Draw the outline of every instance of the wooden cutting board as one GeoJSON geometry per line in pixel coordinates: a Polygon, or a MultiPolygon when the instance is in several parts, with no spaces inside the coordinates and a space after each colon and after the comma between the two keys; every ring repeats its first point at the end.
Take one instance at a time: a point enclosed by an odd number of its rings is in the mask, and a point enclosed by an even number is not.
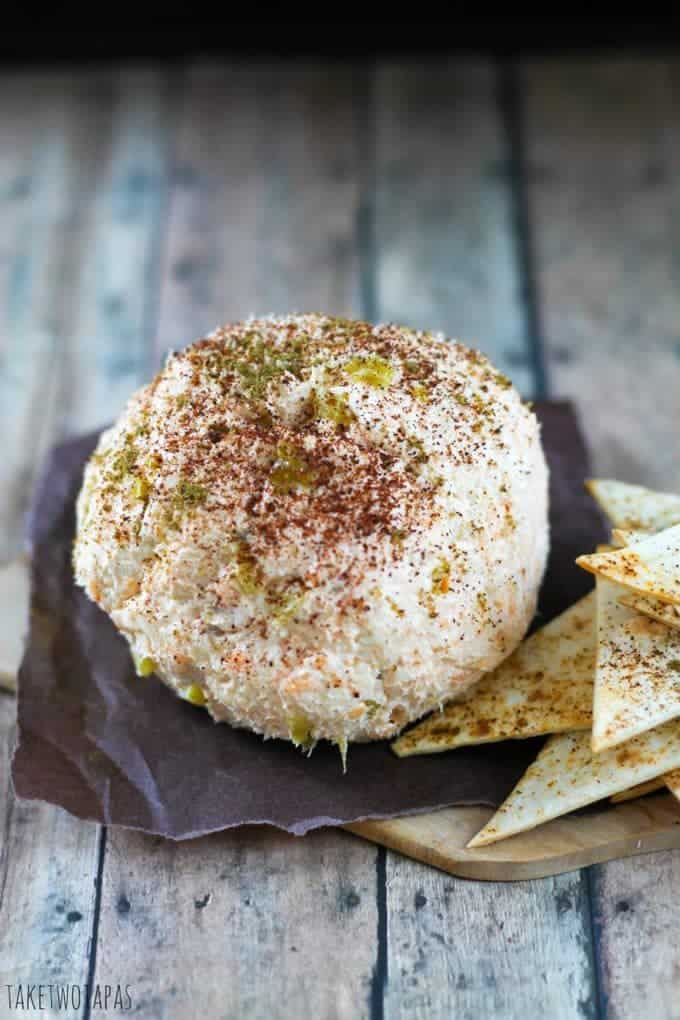
{"type": "MultiPolygon", "coordinates": [[[[485,848],[465,850],[466,843],[485,823],[492,813],[487,807],[462,807],[385,821],[369,821],[345,826],[353,833],[458,876],[472,879],[506,881],[545,877],[607,860],[680,847],[680,803],[670,794],[661,793],[618,805],[604,805],[599,809],[553,821],[534,830],[485,848]]],[[[13,689],[21,650],[21,636],[27,616],[28,585],[26,561],[18,561],[0,569],[0,685],[13,689]]]]}
{"type": "Polygon", "coordinates": [[[345,826],[349,831],[457,876],[477,880],[512,881],[550,876],[608,860],[668,849],[680,849],[680,803],[670,793],[659,793],[617,805],[606,804],[586,812],[557,819],[531,831],[483,848],[465,850],[466,844],[494,812],[484,807],[462,807],[385,821],[368,821],[345,826]]]}

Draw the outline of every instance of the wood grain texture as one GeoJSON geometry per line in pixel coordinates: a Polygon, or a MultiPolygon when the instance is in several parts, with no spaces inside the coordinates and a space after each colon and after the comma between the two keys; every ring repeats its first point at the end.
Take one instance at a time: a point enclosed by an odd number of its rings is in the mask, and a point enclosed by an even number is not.
{"type": "Polygon", "coordinates": [[[252,828],[180,844],[109,829],[96,966],[100,982],[123,976],[133,985],[135,1008],[143,1017],[187,1017],[199,1008],[202,1015],[226,1017],[320,1017],[357,1018],[368,1017],[376,922],[374,870],[366,865],[375,850],[341,832],[317,832],[300,840],[270,830],[252,828]]]}
{"type": "MultiPolygon", "coordinates": [[[[501,121],[497,77],[490,65],[450,62],[424,67],[390,65],[380,70],[374,91],[376,154],[374,243],[377,317],[444,329],[454,335],[479,338],[480,345],[528,394],[534,387],[519,269],[511,227],[513,206],[507,126],[501,121]]],[[[480,893],[470,884],[440,875],[430,877],[430,889],[437,906],[434,923],[429,911],[408,914],[407,908],[423,875],[420,865],[388,851],[386,863],[386,928],[389,933],[385,1015],[399,1014],[398,1002],[411,1000],[414,974],[418,976],[417,1016],[446,1017],[464,1007],[470,1016],[486,1010],[489,985],[497,983],[503,1017],[551,1016],[551,988],[534,962],[552,940],[557,901],[573,901],[573,928],[585,934],[590,926],[582,894],[574,899],[574,889],[582,880],[569,875],[525,887],[497,886],[488,894],[496,916],[512,928],[530,898],[533,918],[519,947],[509,942],[501,923],[484,931],[484,951],[464,934],[479,907],[480,893]],[[515,969],[522,975],[522,996],[502,977],[515,969]],[[447,969],[443,946],[458,944],[455,968],[447,969]],[[462,972],[469,991],[455,987],[462,972]],[[424,953],[424,944],[438,951],[424,953]]],[[[576,1015],[576,1001],[592,1001],[594,977],[585,937],[563,940],[559,1007],[563,1016],[576,1015]],[[572,989],[572,1014],[567,1004],[567,987],[572,989]]]]}
{"type": "Polygon", "coordinates": [[[391,914],[399,936],[390,936],[385,1017],[429,1020],[433,1017],[454,1017],[458,1020],[476,1020],[480,1017],[547,1017],[564,1020],[595,1015],[590,990],[589,938],[584,885],[577,872],[558,882],[526,883],[515,888],[511,911],[500,887],[468,883],[461,898],[461,883],[416,864],[406,873],[400,870],[390,883],[391,914]]]}
{"type": "MultiPolygon", "coordinates": [[[[118,358],[144,343],[136,334],[144,316],[135,313],[150,292],[138,252],[150,250],[161,219],[158,203],[140,214],[134,200],[137,160],[160,171],[166,146],[151,112],[159,106],[156,77],[136,72],[4,78],[0,94],[1,199],[10,209],[10,237],[3,232],[0,280],[0,323],[6,369],[0,377],[0,411],[5,442],[0,489],[3,554],[17,551],[34,476],[47,446],[61,435],[110,420],[119,409],[122,392],[118,358]],[[113,295],[122,313],[105,329],[91,310],[104,306],[113,295]]],[[[83,824],[46,805],[14,803],[5,776],[6,809],[3,842],[3,897],[0,909],[2,980],[83,984],[88,976],[102,833],[97,826],[83,824]]],[[[143,381],[144,357],[125,363],[125,390],[143,381]]],[[[6,726],[2,734],[7,752],[6,726]]]]}
{"type": "Polygon", "coordinates": [[[23,516],[36,468],[53,432],[60,380],[60,343],[71,291],[65,285],[77,240],[77,204],[79,195],[86,189],[90,164],[84,146],[85,136],[96,137],[94,114],[83,107],[75,82],[69,77],[40,77],[29,82],[22,76],[3,77],[0,87],[0,198],[3,225],[0,255],[0,336],[2,340],[3,370],[0,374],[0,417],[4,446],[0,475],[0,562],[18,553],[23,543],[23,516]]]}
{"type": "MultiPolygon", "coordinates": [[[[680,458],[676,439],[679,420],[680,364],[680,299],[677,252],[680,203],[676,167],[679,150],[678,68],[663,62],[595,63],[586,62],[529,65],[524,71],[530,200],[549,376],[553,391],[576,399],[600,474],[680,492],[680,458]]],[[[680,879],[680,855],[675,853],[607,864],[594,870],[592,881],[602,1001],[607,1016],[619,1020],[647,1015],[663,1020],[680,1017],[680,976],[677,947],[680,937],[680,915],[671,908],[670,886],[680,879]]]]}
{"type": "Polygon", "coordinates": [[[622,803],[615,806],[608,803],[585,814],[567,815],[524,833],[483,848],[466,849],[468,842],[491,817],[492,812],[483,807],[459,807],[428,814],[382,821],[361,822],[347,826],[351,831],[455,875],[476,880],[509,882],[556,875],[605,861],[680,847],[680,805],[674,796],[666,795],[622,803]]]}
{"type": "Polygon", "coordinates": [[[427,64],[387,64],[379,67],[374,90],[375,122],[375,197],[376,307],[380,319],[400,321],[419,328],[437,329],[486,351],[526,395],[534,391],[513,225],[513,199],[511,191],[511,154],[498,95],[498,78],[490,63],[467,63],[453,58],[427,64]]]}
{"type": "MultiPolygon", "coordinates": [[[[0,693],[0,796],[3,806],[0,846],[0,966],[3,984],[38,982],[84,984],[88,975],[89,943],[93,920],[98,851],[97,827],[78,823],[63,811],[35,802],[16,802],[11,788],[9,772],[10,752],[14,739],[15,699],[8,694],[0,693]]],[[[3,1006],[8,1001],[3,987],[3,1006]]]]}
{"type": "Polygon", "coordinates": [[[676,165],[680,151],[680,122],[677,116],[680,70],[665,63],[582,63],[529,66],[525,74],[530,199],[548,366],[554,392],[573,398],[582,412],[597,473],[680,492],[680,457],[674,437],[679,422],[680,362],[680,296],[677,252],[680,191],[676,165]]]}
{"type": "Polygon", "coordinates": [[[173,196],[163,270],[158,343],[158,358],[223,323],[252,315],[317,310],[339,315],[357,312],[358,262],[356,235],[359,196],[357,167],[358,143],[352,72],[311,66],[275,68],[250,64],[246,67],[200,67],[187,71],[181,87],[181,111],[175,155],[173,196]]]}
{"type": "Polygon", "coordinates": [[[680,854],[676,850],[631,862],[617,862],[595,869],[592,884],[594,899],[594,921],[602,970],[602,987],[605,1015],[612,1020],[640,1017],[639,1009],[643,1003],[648,1017],[661,1020],[676,1020],[680,1015],[678,991],[680,980],[680,957],[678,953],[678,908],[677,892],[680,881],[680,854]]]}
{"type": "MultiPolygon", "coordinates": [[[[297,841],[280,833],[249,829],[182,845],[148,840],[124,831],[110,831],[104,867],[96,975],[102,981],[115,970],[133,976],[143,1016],[180,1018],[199,1008],[208,1015],[253,1018],[280,1016],[357,1018],[369,1016],[376,956],[376,848],[341,832],[321,832],[297,841]]],[[[159,313],[158,357],[223,321],[257,312],[318,309],[349,313],[356,311],[358,258],[355,237],[358,203],[358,153],[352,73],[304,66],[189,69],[178,86],[179,114],[159,313]]]]}
{"type": "Polygon", "coordinates": [[[64,380],[62,432],[86,431],[107,424],[124,406],[132,392],[154,373],[153,342],[156,326],[159,262],[164,232],[164,217],[169,187],[170,111],[170,84],[164,73],[142,69],[110,74],[98,86],[99,105],[98,132],[92,137],[88,155],[93,164],[91,186],[79,201],[78,216],[81,223],[79,255],[76,280],[70,282],[78,298],[64,346],[64,380]]]}

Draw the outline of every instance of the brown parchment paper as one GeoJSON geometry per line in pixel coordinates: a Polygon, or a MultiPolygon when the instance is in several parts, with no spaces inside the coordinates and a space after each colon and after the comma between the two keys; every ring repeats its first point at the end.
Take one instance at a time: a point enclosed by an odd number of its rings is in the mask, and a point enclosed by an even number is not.
{"type": "MultiPolygon", "coordinates": [[[[78,817],[134,828],[180,840],[247,823],[269,823],[299,835],[319,826],[408,814],[459,804],[499,804],[538,750],[536,741],[516,741],[403,760],[393,756],[386,743],[350,746],[347,773],[343,774],[338,750],[320,745],[309,758],[283,741],[264,741],[253,734],[213,723],[205,711],[178,699],[155,678],[136,678],[127,645],[107,618],[72,581],[71,552],[75,520],[74,506],[84,464],[98,438],[90,434],[54,448],[38,487],[29,525],[32,566],[30,629],[19,677],[18,734],[11,775],[18,795],[60,805],[78,817]]],[[[543,426],[543,441],[551,468],[552,553],[541,597],[538,623],[549,619],[581,596],[590,586],[589,576],[574,566],[574,558],[604,538],[600,516],[583,489],[588,457],[572,410],[566,403],[539,403],[536,409],[543,426]]]]}

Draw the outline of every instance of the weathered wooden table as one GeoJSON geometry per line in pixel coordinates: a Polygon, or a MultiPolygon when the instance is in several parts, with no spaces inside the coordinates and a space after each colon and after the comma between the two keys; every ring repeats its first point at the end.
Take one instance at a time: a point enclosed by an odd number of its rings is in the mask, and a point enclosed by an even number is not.
{"type": "MultiPolygon", "coordinates": [[[[542,63],[513,67],[453,60],[425,64],[329,65],[213,65],[0,76],[0,412],[3,435],[0,560],[16,556],[36,468],[52,440],[109,421],[166,354],[222,321],[268,311],[325,310],[440,329],[480,344],[526,393],[564,395],[577,401],[598,472],[680,491],[678,442],[680,383],[680,65],[660,61],[542,63]]],[[[680,854],[664,853],[518,885],[469,884],[375,847],[345,832],[321,831],[300,840],[260,829],[232,832],[182,845],[78,822],[55,808],[12,800],[5,756],[0,759],[5,802],[2,833],[0,983],[130,984],[133,1008],[143,1018],[474,1018],[680,1018],[680,854]]],[[[10,745],[15,704],[9,695],[0,698],[3,741],[10,745]]],[[[1,987],[0,1016],[13,1016],[1,987]]]]}

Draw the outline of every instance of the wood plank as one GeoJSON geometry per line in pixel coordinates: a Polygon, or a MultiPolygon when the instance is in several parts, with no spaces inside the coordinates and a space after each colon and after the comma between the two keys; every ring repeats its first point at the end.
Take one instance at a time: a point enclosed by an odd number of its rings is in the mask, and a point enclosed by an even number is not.
{"type": "MultiPolygon", "coordinates": [[[[93,252],[103,252],[111,234],[110,195],[117,167],[132,165],[140,131],[131,130],[126,108],[131,95],[139,96],[140,107],[157,104],[156,85],[140,90],[139,72],[120,75],[102,72],[84,75],[22,76],[2,80],[0,91],[0,149],[3,153],[1,194],[14,211],[9,215],[10,236],[3,239],[0,279],[0,333],[4,337],[1,412],[6,448],[2,469],[0,517],[5,553],[19,547],[26,507],[36,469],[48,445],[67,430],[78,430],[111,417],[118,409],[119,393],[106,366],[121,331],[77,333],[90,305],[106,299],[110,277],[101,272],[94,281],[82,272],[93,252]],[[96,415],[85,394],[96,394],[96,415]],[[8,152],[5,137],[21,142],[8,152]]],[[[7,808],[3,836],[3,897],[0,903],[1,958],[5,980],[84,984],[88,976],[90,942],[96,915],[96,888],[103,836],[99,827],[84,824],[45,804],[16,804],[4,776],[7,808]]],[[[146,293],[145,284],[123,244],[108,253],[112,260],[121,260],[116,275],[120,293],[134,306],[132,291],[146,293]]],[[[165,151],[159,125],[145,124],[145,150],[165,151]]],[[[11,703],[3,698],[2,738],[7,752],[11,703]]],[[[137,236],[159,230],[159,215],[147,217],[137,236]]],[[[141,382],[138,364],[127,381],[141,382]]]]}
{"type": "MultiPolygon", "coordinates": [[[[104,871],[96,973],[103,977],[115,966],[120,973],[133,975],[140,1002],[153,1015],[181,1018],[199,1009],[209,1015],[264,1017],[280,1014],[355,1018],[369,1016],[377,923],[375,847],[340,832],[320,832],[299,841],[280,833],[249,829],[182,845],[153,841],[122,831],[110,832],[104,871]]],[[[260,312],[324,308],[336,313],[356,310],[357,262],[354,238],[358,200],[353,78],[347,69],[247,67],[191,69],[182,85],[182,101],[158,330],[158,353],[184,345],[222,320],[260,312]]]]}
{"type": "Polygon", "coordinates": [[[174,186],[163,276],[158,338],[159,358],[169,349],[178,349],[220,324],[252,315],[312,310],[347,315],[358,310],[358,257],[355,236],[359,196],[357,166],[358,159],[352,73],[303,65],[279,70],[256,65],[249,68],[205,68],[189,73],[183,89],[183,105],[174,171],[174,186]]]}
{"type": "Polygon", "coordinates": [[[526,335],[527,326],[513,228],[513,204],[511,192],[511,153],[497,95],[498,83],[492,66],[486,63],[466,63],[454,58],[421,64],[382,65],[377,76],[374,99],[376,110],[376,209],[375,232],[377,313],[381,319],[400,321],[419,328],[437,329],[485,351],[525,394],[533,393],[534,382],[526,335]]]}
{"type": "Polygon", "coordinates": [[[142,1015],[181,1017],[196,1015],[256,1018],[278,1016],[358,1018],[367,1017],[376,925],[374,868],[366,866],[376,850],[344,833],[319,831],[300,839],[263,828],[251,828],[180,844],[117,830],[109,830],[102,899],[97,971],[100,975],[124,975],[133,988],[135,1009],[142,1015]]]}
{"type": "MultiPolygon", "coordinates": [[[[0,832],[0,966],[3,976],[3,985],[35,982],[85,984],[88,972],[89,941],[93,923],[98,854],[97,827],[76,822],[63,811],[35,802],[16,802],[11,788],[9,772],[10,753],[14,738],[15,698],[0,692],[0,796],[3,804],[2,825],[0,832]]],[[[3,988],[3,1001],[7,1003],[7,990],[3,988]]]]}
{"type": "Polygon", "coordinates": [[[0,411],[5,449],[0,468],[0,562],[18,553],[23,541],[23,517],[36,466],[52,431],[59,381],[59,339],[62,334],[63,304],[77,230],[74,225],[78,193],[86,189],[88,162],[73,159],[76,149],[82,151],[82,133],[95,137],[94,112],[81,108],[72,79],[43,77],[30,80],[14,76],[4,77],[0,89],[0,163],[3,224],[0,259],[0,328],[4,369],[0,376],[0,411]]]}
{"type": "Polygon", "coordinates": [[[531,202],[548,365],[554,392],[573,398],[581,411],[598,473],[680,492],[680,461],[677,444],[671,440],[677,431],[680,384],[680,292],[678,288],[677,251],[680,190],[676,169],[680,140],[680,126],[676,112],[680,79],[678,70],[660,62],[584,63],[529,66],[526,77],[531,202]]]}
{"type": "Polygon", "coordinates": [[[77,270],[78,298],[65,348],[66,364],[61,431],[69,433],[99,427],[111,420],[123,407],[134,389],[152,376],[154,367],[153,344],[156,329],[160,256],[164,235],[164,217],[169,190],[170,130],[170,93],[167,77],[160,71],[138,69],[111,74],[102,85],[102,100],[105,104],[106,128],[94,137],[89,156],[93,163],[92,188],[80,201],[78,216],[82,223],[80,255],[77,270]]]}
{"type": "MultiPolygon", "coordinates": [[[[511,229],[512,211],[507,133],[500,119],[494,72],[488,64],[463,65],[453,61],[426,67],[390,66],[380,70],[376,89],[377,143],[376,212],[377,316],[443,329],[469,339],[478,335],[480,345],[529,394],[534,387],[518,268],[511,229]]],[[[421,866],[389,851],[386,864],[386,907],[389,936],[385,1016],[413,1015],[431,1018],[451,1015],[472,1017],[493,1012],[508,1018],[527,1016],[574,1016],[574,1002],[582,1000],[584,1016],[594,1015],[588,914],[582,876],[563,876],[521,886],[499,885],[481,890],[463,881],[424,871],[421,866]],[[427,909],[414,910],[417,889],[426,888],[427,909]],[[566,922],[559,934],[554,931],[558,915],[566,922]],[[531,923],[519,921],[530,908],[531,923]],[[559,941],[560,963],[549,954],[558,948],[559,941]]]]}
{"type": "Polygon", "coordinates": [[[395,873],[389,887],[391,902],[391,956],[385,1008],[386,1017],[430,1020],[434,1017],[453,1017],[474,1020],[481,1016],[571,1018],[595,1015],[590,997],[590,968],[583,919],[587,914],[586,891],[578,872],[562,879],[556,888],[553,879],[514,886],[511,904],[505,898],[506,887],[463,883],[440,875],[424,865],[415,865],[395,873]]]}
{"type": "Polygon", "coordinates": [[[592,885],[594,908],[594,922],[602,971],[602,990],[607,1016],[618,1019],[638,1017],[640,1004],[644,1003],[648,1016],[660,1020],[678,1020],[680,1014],[677,942],[678,935],[677,892],[680,875],[680,853],[676,850],[635,861],[622,861],[593,869],[592,885]]]}
{"type": "MultiPolygon", "coordinates": [[[[599,474],[680,491],[680,462],[676,440],[680,383],[680,293],[677,286],[678,217],[680,205],[676,168],[680,137],[677,110],[679,70],[663,62],[530,64],[525,70],[530,174],[530,197],[549,373],[554,392],[573,397],[579,406],[599,474]]],[[[679,1017],[680,981],[675,949],[680,937],[680,917],[671,909],[672,890],[680,880],[680,854],[673,853],[613,863],[594,869],[592,884],[602,996],[609,1016],[620,1018],[651,1015],[662,1020],[679,1017]]]]}

